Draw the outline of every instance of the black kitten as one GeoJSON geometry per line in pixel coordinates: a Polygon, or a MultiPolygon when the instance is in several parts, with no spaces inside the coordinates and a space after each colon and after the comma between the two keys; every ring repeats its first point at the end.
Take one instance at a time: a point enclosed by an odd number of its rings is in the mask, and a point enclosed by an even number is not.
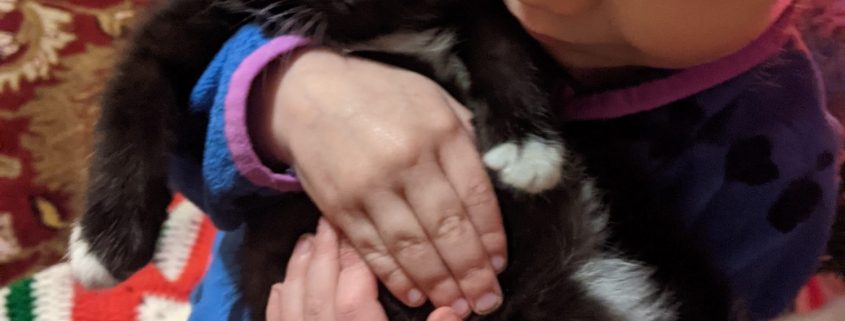
{"type": "MultiPolygon", "coordinates": [[[[131,47],[120,65],[104,96],[94,155],[92,159],[86,209],[79,228],[73,233],[72,240],[84,240],[89,244],[72,248],[71,258],[81,264],[90,247],[97,254],[91,264],[104,266],[104,272],[77,271],[88,285],[109,284],[127,277],[150,260],[170,195],[167,185],[167,161],[169,153],[178,152],[201,158],[205,120],[187,112],[188,96],[195,81],[225,41],[242,24],[257,15],[267,15],[266,32],[275,34],[283,24],[273,19],[298,8],[320,14],[324,20],[320,37],[328,44],[339,46],[362,44],[370,40],[373,49],[379,49],[380,44],[421,51],[419,66],[431,67],[429,71],[417,70],[441,80],[460,73],[450,66],[453,61],[431,61],[448,55],[456,39],[453,31],[438,33],[437,27],[467,16],[455,10],[463,2],[455,0],[374,1],[290,1],[256,0],[240,2],[225,0],[171,0],[156,11],[134,36],[131,47]],[[398,30],[407,32],[394,38],[375,38],[381,35],[389,36],[398,30]],[[445,41],[430,44],[426,41],[445,41]]],[[[516,25],[481,25],[496,22],[497,16],[469,25],[480,41],[467,42],[468,46],[479,47],[465,52],[481,56],[466,60],[478,62],[467,66],[474,81],[473,91],[498,97],[489,101],[490,108],[478,108],[483,149],[489,149],[497,143],[512,142],[487,157],[488,163],[503,173],[502,181],[532,193],[553,187],[559,180],[563,151],[553,127],[547,100],[542,90],[534,85],[539,78],[538,68],[527,58],[531,52],[517,43],[506,42],[502,31],[514,32],[516,25]],[[527,72],[521,75],[493,72],[498,68],[483,68],[489,64],[514,65],[513,72],[527,72]],[[507,86],[499,86],[515,75],[531,81],[513,81],[507,86]],[[543,160],[531,160],[540,155],[543,160]]],[[[469,79],[447,79],[454,94],[458,92],[453,83],[469,84],[469,79]]]]}
{"type": "MultiPolygon", "coordinates": [[[[497,190],[509,238],[509,267],[500,277],[505,297],[504,306],[491,315],[474,318],[491,320],[727,320],[727,305],[722,303],[724,292],[710,293],[714,300],[701,296],[699,302],[684,302],[678,313],[669,293],[654,283],[650,269],[609,249],[605,240],[607,216],[597,192],[575,157],[567,155],[556,127],[548,95],[555,67],[498,0],[269,0],[229,1],[221,5],[209,0],[171,0],[142,27],[105,96],[93,161],[86,213],[72,233],[70,255],[74,274],[87,287],[109,286],[131,275],[151,259],[170,195],[167,187],[166,160],[169,153],[186,153],[200,159],[205,120],[187,116],[188,94],[197,78],[219,48],[243,22],[257,17],[270,36],[295,29],[335,49],[404,67],[432,77],[475,112],[474,120],[485,162],[497,178],[497,190]],[[688,314],[685,306],[708,307],[688,314]],[[181,137],[198,137],[194,142],[181,137]]],[[[268,206],[248,215],[241,288],[257,319],[261,320],[271,284],[282,280],[287,259],[299,234],[313,231],[320,213],[304,193],[293,193],[268,201],[268,206]]],[[[380,296],[392,320],[424,320],[430,307],[409,310],[389,295],[380,296]]]]}

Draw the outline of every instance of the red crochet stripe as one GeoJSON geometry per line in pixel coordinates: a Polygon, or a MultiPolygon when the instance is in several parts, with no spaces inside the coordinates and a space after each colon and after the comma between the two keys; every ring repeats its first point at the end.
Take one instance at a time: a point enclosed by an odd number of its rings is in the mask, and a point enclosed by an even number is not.
{"type": "MultiPolygon", "coordinates": [[[[131,321],[137,318],[137,308],[142,302],[144,296],[149,295],[187,302],[191,292],[206,272],[210,259],[210,255],[216,230],[208,218],[204,217],[198,233],[197,238],[185,267],[178,280],[171,282],[166,279],[152,263],[148,265],[126,281],[111,289],[92,291],[82,288],[79,284],[75,284],[72,320],[97,321],[131,321]]],[[[171,204],[171,208],[185,201],[181,196],[177,196],[176,200],[171,204]]]]}

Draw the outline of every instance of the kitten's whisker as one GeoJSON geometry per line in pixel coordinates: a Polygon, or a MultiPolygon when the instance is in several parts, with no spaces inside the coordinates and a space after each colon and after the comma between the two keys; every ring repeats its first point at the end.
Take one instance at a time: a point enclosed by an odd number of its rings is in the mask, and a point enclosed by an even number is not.
{"type": "Polygon", "coordinates": [[[272,10],[273,10],[277,8],[282,4],[279,2],[275,2],[263,8],[256,10],[258,11],[254,14],[260,18],[262,18],[268,16],[272,16],[272,10]]]}
{"type": "Polygon", "coordinates": [[[324,41],[327,30],[328,24],[325,20],[322,14],[318,14],[320,22],[316,28],[314,37],[314,41],[319,44],[320,44],[324,41]]]}
{"type": "Polygon", "coordinates": [[[284,13],[276,14],[272,15],[263,20],[268,23],[272,23],[276,24],[283,20],[284,16],[288,14],[286,12],[282,12],[284,13]]]}
{"type": "Polygon", "coordinates": [[[306,23],[303,25],[302,30],[302,34],[308,36],[313,36],[312,30],[316,25],[319,19],[318,15],[314,14],[312,14],[306,23]]]}
{"type": "Polygon", "coordinates": [[[284,23],[280,26],[279,30],[279,34],[290,34],[295,28],[298,23],[297,19],[292,18],[288,18],[290,19],[286,19],[284,23]]]}
{"type": "Polygon", "coordinates": [[[308,9],[304,10],[300,10],[289,18],[287,20],[281,29],[281,34],[299,34],[297,29],[302,26],[302,19],[306,17],[310,13],[308,9]]]}
{"type": "Polygon", "coordinates": [[[269,22],[276,25],[275,32],[277,34],[284,34],[293,17],[297,15],[301,11],[301,7],[297,6],[284,11],[280,13],[274,15],[267,19],[269,22]]]}

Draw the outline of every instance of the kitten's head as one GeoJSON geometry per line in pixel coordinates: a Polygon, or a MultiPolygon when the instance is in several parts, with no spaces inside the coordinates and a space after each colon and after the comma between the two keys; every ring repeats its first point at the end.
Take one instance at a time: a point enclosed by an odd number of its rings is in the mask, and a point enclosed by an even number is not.
{"type": "Polygon", "coordinates": [[[394,31],[423,29],[435,25],[450,15],[454,10],[455,4],[462,0],[277,0],[269,2],[263,20],[274,25],[278,34],[302,34],[314,38],[343,44],[368,40],[394,31]]]}

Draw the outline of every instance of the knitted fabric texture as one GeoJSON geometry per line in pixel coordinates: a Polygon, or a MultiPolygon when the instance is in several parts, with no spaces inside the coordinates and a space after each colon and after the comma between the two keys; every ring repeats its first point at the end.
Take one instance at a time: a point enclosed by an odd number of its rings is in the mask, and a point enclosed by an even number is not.
{"type": "Polygon", "coordinates": [[[59,263],[29,278],[20,280],[0,290],[0,321],[69,321],[73,320],[96,321],[165,321],[186,320],[190,312],[188,297],[206,270],[211,246],[216,231],[208,218],[195,206],[178,195],[170,207],[170,217],[165,224],[153,262],[126,281],[111,289],[95,291],[85,290],[73,281],[68,263],[59,263]]]}

